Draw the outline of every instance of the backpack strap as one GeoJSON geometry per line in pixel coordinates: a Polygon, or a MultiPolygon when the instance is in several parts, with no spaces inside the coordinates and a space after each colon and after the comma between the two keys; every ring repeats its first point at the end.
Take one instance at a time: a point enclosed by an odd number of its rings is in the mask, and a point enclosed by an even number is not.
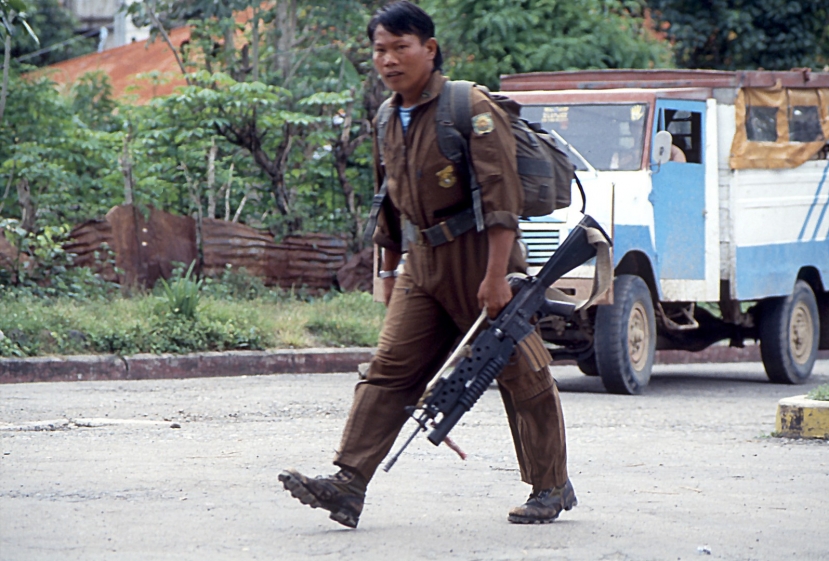
{"type": "MultiPolygon", "coordinates": [[[[366,245],[371,244],[373,235],[376,228],[379,214],[388,191],[387,182],[384,170],[384,177],[380,188],[373,198],[372,204],[363,239],[366,245]]],[[[390,103],[391,98],[384,101],[378,110],[376,125],[377,135],[377,142],[381,168],[385,168],[384,154],[385,138],[387,126],[390,119],[391,113],[390,103]]]]}
{"type": "Polygon", "coordinates": [[[378,110],[376,123],[378,148],[381,166],[385,165],[384,156],[384,151],[386,131],[391,115],[391,98],[387,98],[381,105],[378,110]]]}
{"type": "Polygon", "coordinates": [[[469,138],[472,131],[472,113],[471,92],[475,84],[471,81],[446,81],[438,101],[436,120],[438,143],[441,153],[458,167],[466,166],[474,213],[476,230],[480,232],[484,229],[483,215],[480,188],[469,151],[469,138]]]}

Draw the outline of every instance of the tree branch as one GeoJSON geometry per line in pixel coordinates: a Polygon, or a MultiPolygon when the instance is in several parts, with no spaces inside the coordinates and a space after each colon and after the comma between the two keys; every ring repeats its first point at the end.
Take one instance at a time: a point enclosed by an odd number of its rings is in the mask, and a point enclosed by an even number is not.
{"type": "Polygon", "coordinates": [[[0,91],[0,123],[2,123],[4,115],[8,85],[8,81],[10,61],[11,39],[10,34],[6,30],[4,45],[4,61],[2,83],[2,91],[0,91]]]}
{"type": "Polygon", "coordinates": [[[5,200],[8,196],[10,191],[11,186],[15,177],[15,172],[14,165],[16,161],[12,160],[12,170],[9,176],[9,179],[2,198],[0,200],[0,214],[4,208],[5,204],[5,200]]]}
{"type": "Polygon", "coordinates": [[[193,85],[189,77],[183,62],[177,50],[155,12],[155,2],[147,4],[148,13],[154,26],[158,29],[167,45],[171,50],[182,73],[188,86],[193,85]]]}

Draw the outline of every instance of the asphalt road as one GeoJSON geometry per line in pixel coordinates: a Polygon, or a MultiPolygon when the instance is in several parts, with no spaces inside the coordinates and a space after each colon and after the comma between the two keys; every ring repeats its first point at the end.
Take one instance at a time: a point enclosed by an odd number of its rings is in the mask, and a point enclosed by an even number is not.
{"type": "Polygon", "coordinates": [[[250,376],[202,379],[18,384],[0,385],[0,557],[3,561],[72,560],[360,560],[455,559],[462,560],[565,559],[829,559],[829,443],[772,438],[777,401],[829,381],[829,360],[820,360],[805,387],[768,384],[760,363],[657,365],[647,395],[632,397],[606,395],[598,379],[585,377],[573,367],[556,367],[567,424],[570,471],[580,505],[550,526],[509,525],[506,511],[524,501],[530,489],[520,481],[508,430],[497,392],[488,392],[451,435],[471,456],[464,463],[443,446],[435,448],[421,435],[390,473],[379,472],[372,482],[359,528],[351,531],[327,519],[327,512],[303,506],[282,489],[275,476],[285,467],[326,474],[350,405],[356,374],[250,376]]]}

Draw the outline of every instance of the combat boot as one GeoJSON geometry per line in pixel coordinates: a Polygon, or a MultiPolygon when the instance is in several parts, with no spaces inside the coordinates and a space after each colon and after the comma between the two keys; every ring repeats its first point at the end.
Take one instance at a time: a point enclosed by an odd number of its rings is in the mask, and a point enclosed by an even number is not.
{"type": "Polygon", "coordinates": [[[331,512],[329,517],[339,523],[351,528],[356,528],[363,506],[367,485],[367,481],[358,473],[343,469],[331,476],[319,476],[313,479],[307,477],[292,469],[281,472],[278,478],[289,492],[302,503],[313,508],[322,508],[331,512]]]}
{"type": "Polygon", "coordinates": [[[551,488],[537,491],[533,490],[525,504],[510,510],[508,520],[513,523],[526,524],[540,524],[553,522],[558,516],[562,510],[570,510],[578,504],[572,484],[569,480],[560,487],[551,488]]]}

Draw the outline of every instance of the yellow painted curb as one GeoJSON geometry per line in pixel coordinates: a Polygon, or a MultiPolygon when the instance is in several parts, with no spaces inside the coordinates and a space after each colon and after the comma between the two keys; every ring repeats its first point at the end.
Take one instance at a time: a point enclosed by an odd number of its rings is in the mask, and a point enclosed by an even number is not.
{"type": "Polygon", "coordinates": [[[776,422],[776,431],[779,436],[791,438],[810,438],[829,439],[829,401],[819,401],[809,399],[804,395],[781,399],[778,403],[776,422]]]}

